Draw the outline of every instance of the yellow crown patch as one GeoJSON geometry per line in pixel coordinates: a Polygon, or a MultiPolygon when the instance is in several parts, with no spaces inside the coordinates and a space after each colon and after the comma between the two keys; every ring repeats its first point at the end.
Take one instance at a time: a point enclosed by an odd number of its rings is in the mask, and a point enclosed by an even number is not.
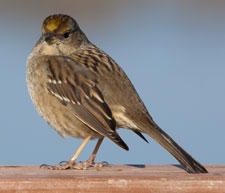
{"type": "Polygon", "coordinates": [[[74,27],[75,21],[68,16],[60,15],[55,15],[47,17],[43,23],[42,28],[42,32],[44,33],[49,32],[60,33],[64,33],[69,30],[70,30],[74,27]]]}
{"type": "Polygon", "coordinates": [[[57,29],[58,29],[59,25],[60,25],[60,21],[57,19],[53,18],[49,20],[46,24],[46,28],[47,30],[52,32],[53,31],[57,29]]]}

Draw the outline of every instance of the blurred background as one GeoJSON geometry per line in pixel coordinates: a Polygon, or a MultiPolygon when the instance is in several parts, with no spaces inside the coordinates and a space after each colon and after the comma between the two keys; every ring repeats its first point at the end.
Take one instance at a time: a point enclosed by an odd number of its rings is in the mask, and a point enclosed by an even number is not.
{"type": "MultiPolygon", "coordinates": [[[[0,120],[1,124],[0,131],[0,165],[55,164],[63,160],[69,160],[82,140],[69,138],[64,140],[51,128],[47,125],[37,113],[30,99],[25,82],[26,60],[34,45],[41,35],[41,25],[44,18],[51,14],[58,13],[68,14],[75,18],[89,39],[99,47],[105,51],[120,64],[130,78],[155,121],[185,149],[195,158],[204,164],[225,164],[225,155],[223,147],[225,147],[225,85],[225,1],[215,0],[130,0],[115,0],[111,1],[99,0],[38,0],[21,0],[14,1],[0,0],[0,51],[1,57],[0,86],[1,90],[0,101],[0,120]]],[[[105,138],[97,156],[97,161],[108,161],[113,164],[174,164],[178,162],[155,142],[148,137],[150,144],[146,143],[129,131],[120,129],[119,133],[131,149],[128,153],[105,138]]],[[[79,160],[86,160],[94,148],[96,141],[91,141],[80,155],[79,160]]]]}

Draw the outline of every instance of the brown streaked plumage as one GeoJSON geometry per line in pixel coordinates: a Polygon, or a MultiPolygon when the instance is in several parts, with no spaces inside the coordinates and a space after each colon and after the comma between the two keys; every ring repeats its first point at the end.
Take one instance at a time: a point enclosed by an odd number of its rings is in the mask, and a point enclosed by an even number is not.
{"type": "Polygon", "coordinates": [[[95,165],[94,160],[99,147],[104,137],[106,137],[127,151],[128,147],[118,134],[117,129],[121,127],[129,129],[147,142],[142,132],[147,134],[159,143],[179,161],[186,171],[193,173],[206,173],[207,171],[202,165],[195,160],[184,150],[154,122],[132,84],[124,72],[113,59],[90,42],[81,30],[75,20],[66,15],[59,14],[50,16],[43,21],[42,32],[42,36],[34,48],[27,61],[27,84],[32,100],[41,116],[63,137],[70,136],[85,139],[75,154],[67,164],[58,166],[48,166],[52,169],[59,169],[76,168],[81,169],[95,165]],[[87,162],[84,162],[80,165],[74,162],[82,149],[89,140],[95,138],[99,139],[95,149],[87,162]]]}

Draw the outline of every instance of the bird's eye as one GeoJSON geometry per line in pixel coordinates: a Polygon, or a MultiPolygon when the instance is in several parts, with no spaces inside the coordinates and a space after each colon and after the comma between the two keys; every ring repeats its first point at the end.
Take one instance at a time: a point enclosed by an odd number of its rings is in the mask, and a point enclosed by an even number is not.
{"type": "Polygon", "coordinates": [[[70,32],[66,32],[63,34],[64,38],[68,38],[70,34],[70,32]]]}

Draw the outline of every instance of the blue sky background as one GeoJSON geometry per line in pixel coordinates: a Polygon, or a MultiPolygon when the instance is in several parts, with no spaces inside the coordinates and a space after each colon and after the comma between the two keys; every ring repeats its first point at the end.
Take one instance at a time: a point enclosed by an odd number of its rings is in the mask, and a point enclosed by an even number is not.
{"type": "MultiPolygon", "coordinates": [[[[129,76],[155,121],[185,149],[194,157],[204,164],[225,164],[225,121],[224,117],[225,113],[225,7],[225,1],[212,0],[139,0],[116,0],[112,1],[96,0],[92,1],[82,0],[67,0],[59,1],[41,0],[37,1],[33,0],[7,1],[3,0],[0,3],[0,51],[1,57],[0,86],[1,90],[0,101],[0,119],[1,123],[0,148],[0,165],[47,164],[55,164],[63,160],[69,160],[82,140],[69,138],[65,141],[51,128],[47,125],[37,113],[29,97],[25,82],[26,60],[32,48],[41,34],[41,24],[44,18],[53,13],[65,13],[74,17],[90,40],[106,52],[118,62],[129,76]]],[[[177,161],[155,142],[148,137],[150,144],[146,143],[129,131],[121,129],[119,132],[130,148],[129,152],[124,151],[110,141],[106,139],[100,149],[97,157],[98,161],[106,160],[113,164],[173,164],[177,161]]],[[[89,142],[81,154],[79,160],[87,159],[97,141],[89,142]]]]}

